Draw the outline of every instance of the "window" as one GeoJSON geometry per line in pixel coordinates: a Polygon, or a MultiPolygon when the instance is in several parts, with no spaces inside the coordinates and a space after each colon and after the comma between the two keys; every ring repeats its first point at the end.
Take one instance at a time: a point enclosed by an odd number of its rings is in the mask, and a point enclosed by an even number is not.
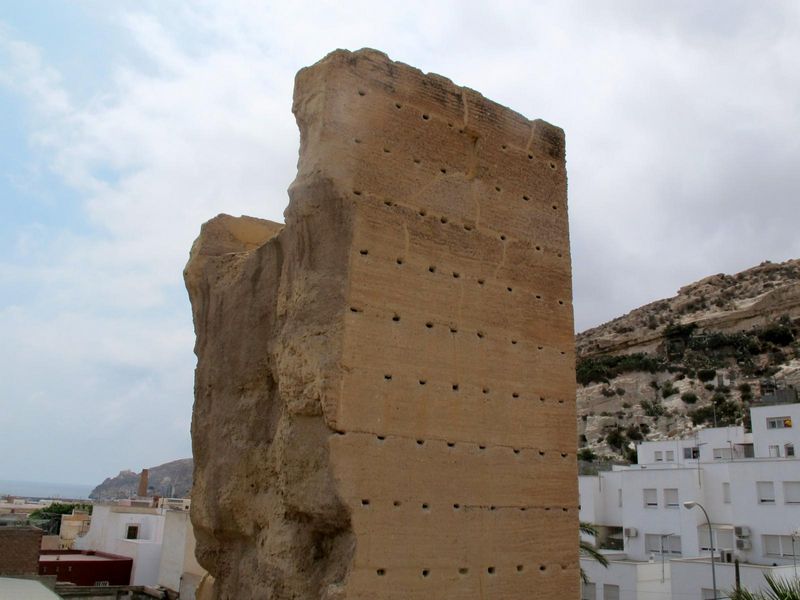
{"type": "Polygon", "coordinates": [[[792,428],[792,421],[791,417],[785,416],[775,417],[767,418],[766,422],[767,424],[767,429],[773,429],[792,428]]]}
{"type": "Polygon", "coordinates": [[[664,503],[666,508],[670,508],[675,509],[679,508],[679,502],[678,489],[664,489],[664,503]]]}
{"type": "Polygon", "coordinates": [[[581,590],[581,600],[596,600],[596,585],[593,583],[589,583],[583,582],[581,590]]]}
{"type": "Polygon", "coordinates": [[[784,502],[787,504],[800,504],[800,481],[783,481],[784,491],[784,502]]]}
{"type": "Polygon", "coordinates": [[[713,459],[732,459],[732,453],[730,447],[723,447],[721,448],[713,448],[713,459]]]}
{"type": "MultiPolygon", "coordinates": [[[[714,543],[717,549],[733,550],[735,546],[733,531],[730,527],[726,528],[713,528],[714,543]]],[[[709,531],[707,525],[698,527],[698,540],[701,551],[711,551],[711,543],[709,535],[709,531]]]]}
{"type": "Polygon", "coordinates": [[[675,535],[665,536],[658,534],[645,534],[645,552],[649,554],[655,554],[660,555],[663,551],[664,555],[681,555],[682,551],[680,536],[675,535]]]}
{"type": "Polygon", "coordinates": [[[665,456],[666,454],[666,459],[664,459],[668,462],[674,462],[674,451],[668,450],[670,451],[666,451],[665,456]]]}
{"type": "Polygon", "coordinates": [[[658,508],[657,490],[652,488],[643,490],[644,506],[647,508],[658,508]]]}
{"type": "Polygon", "coordinates": [[[792,444],[786,444],[784,447],[786,457],[794,457],[795,455],[794,445],[792,444]]]}
{"type": "Polygon", "coordinates": [[[621,551],[624,549],[623,530],[622,526],[596,526],[597,534],[595,541],[597,548],[607,550],[614,550],[621,551]]]}
{"type": "Polygon", "coordinates": [[[133,540],[138,539],[139,525],[127,525],[125,539],[133,540]]]}
{"type": "Polygon", "coordinates": [[[780,446],[776,445],[770,445],[768,449],[769,455],[769,457],[780,457],[780,446]]]}
{"type": "Polygon", "coordinates": [[[684,459],[699,459],[699,447],[695,446],[696,447],[691,447],[683,448],[683,455],[684,459]]]}
{"type": "Polygon", "coordinates": [[[682,548],[681,537],[677,535],[673,535],[665,539],[665,553],[675,555],[682,555],[682,548]]]}
{"type": "Polygon", "coordinates": [[[618,507],[623,507],[623,492],[621,488],[618,488],[618,507]]]}
{"type": "Polygon", "coordinates": [[[603,584],[603,600],[619,600],[620,597],[619,594],[620,593],[619,586],[615,585],[607,584],[603,584]]]}
{"type": "Polygon", "coordinates": [[[662,451],[655,451],[654,453],[655,461],[658,462],[662,462],[663,460],[663,455],[662,451]]]}
{"type": "Polygon", "coordinates": [[[774,504],[775,500],[774,485],[772,481],[759,481],[757,484],[757,488],[758,502],[761,504],[774,504]]]}
{"type": "Polygon", "coordinates": [[[763,535],[762,539],[765,556],[772,557],[792,557],[793,555],[792,537],[787,535],[763,535]]]}
{"type": "Polygon", "coordinates": [[[723,482],[722,486],[723,500],[724,504],[731,504],[731,499],[730,482],[723,482]]]}

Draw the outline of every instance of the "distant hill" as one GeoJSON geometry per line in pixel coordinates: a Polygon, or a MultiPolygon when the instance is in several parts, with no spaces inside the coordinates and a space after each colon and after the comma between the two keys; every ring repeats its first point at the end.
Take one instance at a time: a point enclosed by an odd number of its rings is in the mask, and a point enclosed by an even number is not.
{"type": "MultiPolygon", "coordinates": [[[[148,485],[148,491],[149,495],[178,498],[189,497],[192,485],[193,467],[193,459],[189,458],[170,462],[157,466],[149,468],[148,485]]],[[[133,497],[137,494],[140,474],[129,470],[123,470],[116,476],[105,479],[101,484],[94,488],[88,497],[94,500],[109,500],[133,497]]]]}
{"type": "Polygon", "coordinates": [[[635,442],[687,437],[700,427],[748,424],[748,406],[778,389],[784,398],[791,398],[800,386],[800,259],[778,264],[767,262],[734,275],[716,274],[681,288],[675,296],[647,304],[609,322],[579,334],[576,339],[578,392],[577,397],[580,456],[605,460],[635,459],[635,442]]]}

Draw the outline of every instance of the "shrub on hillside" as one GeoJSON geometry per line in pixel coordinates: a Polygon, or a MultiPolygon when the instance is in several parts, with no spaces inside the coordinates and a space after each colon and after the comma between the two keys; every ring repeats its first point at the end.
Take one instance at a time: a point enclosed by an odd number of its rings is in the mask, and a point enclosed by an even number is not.
{"type": "Polygon", "coordinates": [[[607,383],[611,379],[623,373],[630,372],[647,372],[654,373],[666,368],[666,364],[660,359],[641,353],[619,356],[601,356],[579,359],[576,365],[576,378],[579,384],[586,385],[593,383],[607,383]]]}
{"type": "Polygon", "coordinates": [[[684,403],[689,404],[694,404],[697,402],[698,398],[696,394],[692,392],[686,392],[681,395],[681,399],[684,403]]]}
{"type": "Polygon", "coordinates": [[[672,382],[668,381],[662,386],[661,392],[661,396],[665,399],[677,393],[678,389],[674,386],[672,382]]]}
{"type": "Polygon", "coordinates": [[[653,417],[657,417],[661,416],[665,413],[665,409],[663,405],[662,406],[658,400],[649,400],[645,399],[641,401],[641,406],[646,416],[653,417]]]}
{"type": "Polygon", "coordinates": [[[740,416],[740,410],[737,404],[723,397],[723,400],[701,407],[687,414],[695,426],[704,425],[722,427],[736,424],[740,416]]]}
{"type": "Polygon", "coordinates": [[[716,369],[699,369],[697,372],[698,379],[702,382],[708,382],[712,380],[716,377],[716,369]]]}
{"type": "Polygon", "coordinates": [[[619,429],[613,429],[606,437],[606,443],[611,447],[620,450],[624,446],[626,441],[624,433],[619,429]]]}
{"type": "Polygon", "coordinates": [[[790,326],[783,324],[774,324],[762,329],[758,334],[758,338],[764,342],[772,343],[777,346],[786,346],[791,344],[794,340],[794,335],[790,326]]]}

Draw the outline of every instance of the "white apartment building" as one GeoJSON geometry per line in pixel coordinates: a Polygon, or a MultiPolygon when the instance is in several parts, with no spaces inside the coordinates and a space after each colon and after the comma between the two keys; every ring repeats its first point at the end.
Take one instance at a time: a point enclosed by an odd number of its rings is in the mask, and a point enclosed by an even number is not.
{"type": "Polygon", "coordinates": [[[735,587],[735,559],[739,561],[740,584],[752,590],[763,587],[765,571],[785,577],[795,576],[795,555],[800,556],[800,538],[794,539],[791,534],[800,528],[800,462],[795,455],[795,447],[800,448],[800,404],[776,404],[751,408],[752,434],[739,427],[701,429],[695,438],[641,443],[638,447],[638,465],[622,466],[595,476],[582,476],[579,481],[581,508],[580,519],[600,526],[599,544],[612,562],[607,570],[585,558],[580,562],[593,583],[584,587],[582,600],[706,600],[713,597],[710,557],[711,543],[707,522],[701,508],[686,509],[682,503],[694,500],[707,510],[715,545],[718,598],[726,598],[724,591],[735,587]]]}

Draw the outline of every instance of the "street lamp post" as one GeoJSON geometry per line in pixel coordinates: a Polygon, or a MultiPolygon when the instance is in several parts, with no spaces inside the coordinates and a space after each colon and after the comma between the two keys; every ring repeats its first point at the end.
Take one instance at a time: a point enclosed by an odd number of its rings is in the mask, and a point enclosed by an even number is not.
{"type": "Polygon", "coordinates": [[[797,529],[792,532],[791,536],[792,542],[792,551],[794,570],[794,574],[796,580],[797,578],[797,555],[795,547],[796,539],[800,534],[800,529],[797,529]]]}
{"type": "Polygon", "coordinates": [[[703,506],[695,501],[687,501],[682,504],[687,509],[691,509],[695,507],[699,507],[705,516],[708,526],[711,551],[711,560],[712,578],[713,596],[715,600],[718,598],[717,591],[715,568],[715,549],[713,531],[708,513],[703,506]]]}

